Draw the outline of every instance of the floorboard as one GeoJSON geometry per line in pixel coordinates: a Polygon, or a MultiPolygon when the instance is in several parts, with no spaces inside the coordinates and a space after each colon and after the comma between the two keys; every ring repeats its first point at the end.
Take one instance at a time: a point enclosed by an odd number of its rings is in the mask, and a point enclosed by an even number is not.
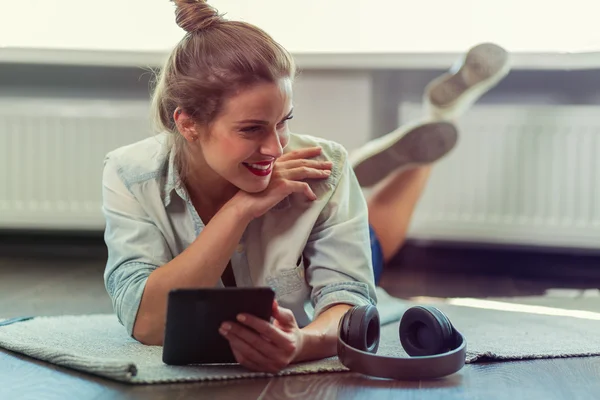
{"type": "MultiPolygon", "coordinates": [[[[410,382],[375,379],[351,373],[334,373],[266,379],[247,379],[219,382],[139,386],[122,384],[56,366],[0,349],[0,399],[99,399],[110,400],[133,399],[318,399],[489,399],[543,398],[548,399],[590,399],[600,393],[600,358],[575,358],[472,364],[448,379],[410,382]]],[[[102,277],[104,265],[101,257],[61,256],[59,252],[47,257],[0,252],[0,318],[27,315],[56,315],[112,312],[111,304],[104,288],[102,277]]],[[[556,278],[536,279],[513,276],[496,272],[491,274],[485,270],[465,272],[434,270],[406,264],[386,269],[381,285],[392,294],[406,298],[417,296],[450,297],[476,297],[556,307],[600,311],[599,282],[589,279],[570,284],[556,278]]]]}

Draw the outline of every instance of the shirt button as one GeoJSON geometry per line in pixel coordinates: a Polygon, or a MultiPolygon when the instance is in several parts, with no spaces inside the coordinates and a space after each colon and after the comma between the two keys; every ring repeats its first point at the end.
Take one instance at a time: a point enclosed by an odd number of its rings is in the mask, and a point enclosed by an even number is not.
{"type": "Polygon", "coordinates": [[[237,253],[242,253],[244,250],[244,246],[241,244],[239,244],[236,248],[237,253]]]}

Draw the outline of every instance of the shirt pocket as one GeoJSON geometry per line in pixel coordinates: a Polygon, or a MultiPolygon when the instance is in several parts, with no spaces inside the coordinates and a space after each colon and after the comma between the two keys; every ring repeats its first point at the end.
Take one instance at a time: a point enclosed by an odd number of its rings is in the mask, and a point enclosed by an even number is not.
{"type": "Polygon", "coordinates": [[[283,267],[275,271],[272,276],[267,278],[266,282],[275,292],[277,297],[279,298],[292,295],[295,297],[299,294],[306,293],[308,288],[305,276],[305,270],[304,257],[300,255],[295,265],[290,267],[283,267]]]}

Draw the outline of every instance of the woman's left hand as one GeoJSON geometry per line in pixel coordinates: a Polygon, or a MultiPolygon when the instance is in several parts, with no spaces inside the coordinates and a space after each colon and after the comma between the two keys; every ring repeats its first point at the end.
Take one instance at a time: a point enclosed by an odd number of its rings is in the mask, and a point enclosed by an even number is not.
{"type": "Polygon", "coordinates": [[[229,342],[233,353],[238,363],[251,370],[262,372],[277,373],[294,361],[302,349],[302,332],[299,328],[291,310],[279,307],[275,300],[273,306],[273,324],[251,315],[241,313],[237,318],[238,322],[226,322],[221,325],[219,331],[229,342]]]}

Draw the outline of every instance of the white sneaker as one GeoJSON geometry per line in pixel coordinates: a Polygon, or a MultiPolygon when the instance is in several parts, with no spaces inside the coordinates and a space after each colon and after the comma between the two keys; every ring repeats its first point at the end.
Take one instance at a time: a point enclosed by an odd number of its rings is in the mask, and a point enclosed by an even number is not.
{"type": "Polygon", "coordinates": [[[435,121],[415,124],[401,127],[395,131],[376,139],[370,141],[365,145],[350,153],[349,158],[361,187],[369,187],[375,185],[394,171],[400,168],[425,165],[436,161],[444,156],[456,145],[458,138],[458,132],[453,123],[442,121],[435,121]]]}
{"type": "Polygon", "coordinates": [[[499,83],[510,71],[509,53],[503,48],[493,43],[482,43],[473,47],[446,73],[430,82],[426,87],[424,94],[424,105],[429,117],[436,119],[456,121],[459,116],[467,110],[484,94],[499,83]]]}

